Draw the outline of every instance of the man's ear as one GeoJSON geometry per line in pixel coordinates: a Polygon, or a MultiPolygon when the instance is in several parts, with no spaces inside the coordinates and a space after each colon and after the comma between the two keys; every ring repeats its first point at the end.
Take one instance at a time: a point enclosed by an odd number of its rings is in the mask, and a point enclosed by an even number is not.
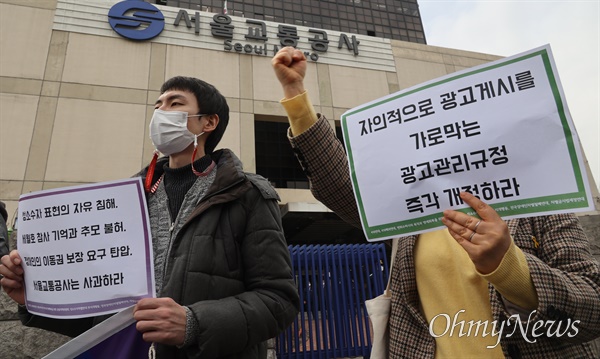
{"type": "Polygon", "coordinates": [[[207,121],[204,126],[203,128],[203,132],[209,133],[215,130],[219,122],[219,116],[216,114],[211,114],[203,117],[208,120],[207,121]]]}

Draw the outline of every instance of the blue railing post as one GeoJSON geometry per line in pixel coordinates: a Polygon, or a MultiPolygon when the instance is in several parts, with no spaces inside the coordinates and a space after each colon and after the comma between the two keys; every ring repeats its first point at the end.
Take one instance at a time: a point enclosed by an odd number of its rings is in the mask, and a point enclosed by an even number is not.
{"type": "Polygon", "coordinates": [[[387,282],[388,270],[386,251],[383,243],[332,245],[306,245],[289,247],[295,279],[299,291],[301,308],[298,316],[292,325],[277,338],[277,356],[282,359],[291,358],[322,358],[326,359],[353,356],[369,357],[371,348],[371,338],[370,327],[364,301],[381,294],[387,282]]]}

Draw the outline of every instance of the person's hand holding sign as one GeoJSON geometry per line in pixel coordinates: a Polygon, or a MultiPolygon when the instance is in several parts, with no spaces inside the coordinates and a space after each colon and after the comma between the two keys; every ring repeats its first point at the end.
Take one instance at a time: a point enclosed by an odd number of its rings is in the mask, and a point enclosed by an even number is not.
{"type": "Polygon", "coordinates": [[[12,250],[8,255],[3,256],[0,260],[0,275],[2,279],[0,279],[0,284],[9,297],[22,306],[25,304],[25,298],[23,278],[23,269],[21,265],[21,258],[16,250],[12,250]]]}
{"type": "Polygon", "coordinates": [[[148,342],[156,342],[171,345],[179,345],[183,344],[185,338],[186,324],[186,310],[171,298],[166,297],[164,298],[142,298],[136,305],[134,309],[134,318],[137,322],[136,327],[139,332],[143,333],[143,339],[148,342]]]}
{"type": "Polygon", "coordinates": [[[460,196],[467,204],[477,212],[481,219],[470,216],[464,213],[452,210],[445,210],[442,221],[447,227],[453,238],[464,248],[475,265],[476,269],[482,274],[488,274],[497,269],[505,254],[509,248],[512,241],[509,232],[508,226],[497,213],[494,209],[471,194],[463,191],[460,196]]]}

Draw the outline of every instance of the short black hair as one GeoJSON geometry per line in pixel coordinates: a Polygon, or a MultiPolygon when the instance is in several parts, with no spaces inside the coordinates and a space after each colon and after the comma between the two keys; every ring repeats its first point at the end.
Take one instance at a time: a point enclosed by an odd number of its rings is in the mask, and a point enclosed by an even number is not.
{"type": "Polygon", "coordinates": [[[159,90],[161,94],[171,90],[189,91],[195,95],[198,105],[200,113],[207,114],[217,114],[219,118],[219,122],[215,130],[211,132],[206,141],[205,146],[205,154],[211,154],[222,138],[229,121],[229,108],[225,97],[212,85],[202,80],[193,77],[175,76],[164,83],[159,90]]]}

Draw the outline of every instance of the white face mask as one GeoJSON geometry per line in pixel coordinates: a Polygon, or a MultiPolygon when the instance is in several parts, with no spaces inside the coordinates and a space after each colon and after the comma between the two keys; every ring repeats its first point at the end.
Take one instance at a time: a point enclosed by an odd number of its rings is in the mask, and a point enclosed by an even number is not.
{"type": "Polygon", "coordinates": [[[192,142],[196,143],[197,137],[203,134],[195,135],[188,130],[187,125],[187,121],[188,117],[200,117],[204,114],[188,116],[187,112],[175,111],[163,111],[159,109],[155,109],[149,126],[150,132],[150,137],[156,149],[165,155],[169,156],[182,151],[189,146],[192,142]]]}

